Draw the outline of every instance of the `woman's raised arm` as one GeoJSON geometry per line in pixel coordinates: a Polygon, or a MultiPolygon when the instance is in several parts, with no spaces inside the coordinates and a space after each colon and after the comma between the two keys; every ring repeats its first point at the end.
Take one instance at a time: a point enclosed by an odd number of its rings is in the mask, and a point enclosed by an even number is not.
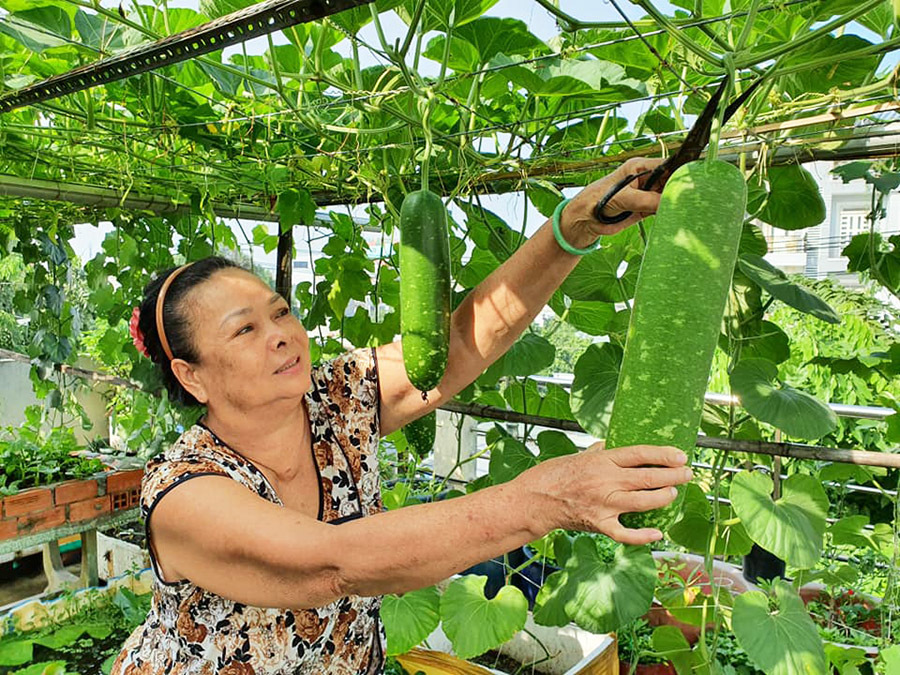
{"type": "MultiPolygon", "coordinates": [[[[473,381],[512,346],[549,300],[553,293],[578,263],[579,258],[564,251],[555,240],[549,220],[505,262],[469,294],[452,315],[448,365],[443,381],[428,394],[427,402],[408,380],[403,363],[401,341],[377,348],[381,402],[381,434],[386,435],[451,398],[473,381]]],[[[572,246],[580,248],[590,245],[598,236],[614,234],[657,210],[659,193],[639,191],[636,187],[623,189],[608,205],[607,212],[635,211],[635,215],[616,225],[601,225],[592,215],[595,205],[615,183],[624,177],[654,168],[661,160],[635,159],[626,163],[610,175],[589,185],[566,206],[561,219],[561,233],[572,246]]]]}

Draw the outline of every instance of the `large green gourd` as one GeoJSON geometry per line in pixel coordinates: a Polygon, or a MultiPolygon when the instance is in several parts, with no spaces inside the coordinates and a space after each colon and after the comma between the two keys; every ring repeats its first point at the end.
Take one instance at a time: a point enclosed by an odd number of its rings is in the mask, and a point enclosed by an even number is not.
{"type": "MultiPolygon", "coordinates": [[[[740,169],[718,160],[691,162],[676,170],[666,184],[641,267],[607,437],[607,448],[642,444],[675,446],[691,456],[695,445],[708,379],[736,259],[745,211],[747,191],[740,169]]],[[[655,527],[665,530],[680,510],[680,499],[668,508],[644,514],[627,514],[621,521],[629,527],[655,527]]]]}
{"type": "Polygon", "coordinates": [[[443,377],[446,368],[449,349],[451,298],[449,241],[446,210],[440,197],[428,190],[421,190],[407,194],[403,202],[400,214],[400,318],[402,347],[405,369],[410,381],[417,389],[426,392],[437,386],[443,377]]]}

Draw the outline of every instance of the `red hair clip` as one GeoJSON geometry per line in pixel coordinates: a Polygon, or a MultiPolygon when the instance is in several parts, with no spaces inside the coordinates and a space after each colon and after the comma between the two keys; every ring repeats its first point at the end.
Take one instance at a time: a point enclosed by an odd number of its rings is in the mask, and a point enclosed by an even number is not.
{"type": "Polygon", "coordinates": [[[148,358],[150,358],[150,354],[144,342],[144,339],[138,324],[139,323],[140,311],[139,307],[134,307],[131,318],[129,322],[129,332],[131,336],[133,344],[139,353],[148,358]]]}

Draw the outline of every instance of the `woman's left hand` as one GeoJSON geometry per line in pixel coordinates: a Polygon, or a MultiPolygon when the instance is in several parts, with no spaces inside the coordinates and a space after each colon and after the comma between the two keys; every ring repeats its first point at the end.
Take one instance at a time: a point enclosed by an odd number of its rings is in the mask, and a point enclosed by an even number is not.
{"type": "Polygon", "coordinates": [[[614,234],[637,222],[643,218],[656,212],[663,184],[659,183],[650,191],[643,191],[639,189],[649,177],[649,173],[642,175],[618,192],[608,203],[604,210],[605,214],[612,217],[625,211],[632,211],[633,215],[619,223],[611,224],[600,223],[594,216],[594,211],[597,205],[615,185],[629,175],[633,176],[654,170],[663,160],[659,159],[634,158],[627,161],[610,174],[590,184],[574,197],[562,212],[560,224],[562,230],[567,236],[567,240],[575,242],[614,234]]]}

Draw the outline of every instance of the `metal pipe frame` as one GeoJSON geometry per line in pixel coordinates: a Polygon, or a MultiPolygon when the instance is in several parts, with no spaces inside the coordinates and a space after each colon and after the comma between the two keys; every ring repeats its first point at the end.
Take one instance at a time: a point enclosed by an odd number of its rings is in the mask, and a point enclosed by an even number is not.
{"type": "Polygon", "coordinates": [[[370,0],[269,0],[219,18],[190,30],[169,36],[151,44],[139,46],[15,91],[0,97],[0,113],[50,100],[153,70],[162,66],[178,63],[301,23],[319,19],[374,1],[370,0]]]}

